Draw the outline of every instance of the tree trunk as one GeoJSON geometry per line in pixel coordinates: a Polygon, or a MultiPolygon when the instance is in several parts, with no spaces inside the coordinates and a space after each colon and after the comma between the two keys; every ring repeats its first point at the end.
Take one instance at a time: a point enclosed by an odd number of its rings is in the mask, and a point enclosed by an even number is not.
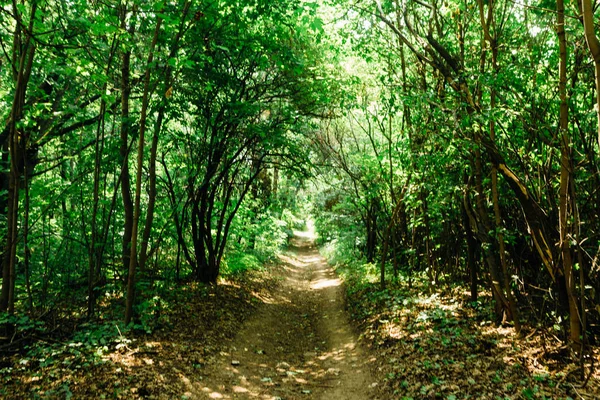
{"type": "Polygon", "coordinates": [[[156,164],[159,134],[162,126],[164,115],[164,106],[162,106],[159,111],[155,124],[150,153],[149,167],[148,198],[148,204],[146,212],[146,217],[142,239],[139,260],[139,267],[141,271],[144,271],[146,267],[146,262],[149,256],[148,248],[151,234],[157,193],[156,184],[156,164]]]}
{"type": "Polygon", "coordinates": [[[125,316],[125,324],[129,324],[133,316],[133,308],[135,293],[135,275],[138,263],[137,254],[138,229],[141,210],[140,211],[143,161],[145,142],[145,135],[147,115],[150,91],[150,78],[154,52],[163,18],[158,17],[155,30],[148,57],[145,74],[139,132],[137,158],[136,182],[133,225],[131,234],[130,253],[130,260],[128,271],[127,294],[125,316]]]}
{"type": "MultiPolygon", "coordinates": [[[[0,142],[1,147],[0,176],[0,215],[7,216],[8,214],[8,205],[9,179],[10,164],[8,140],[8,129],[5,130],[6,135],[3,135],[2,142],[0,142]]],[[[3,262],[4,258],[5,246],[0,247],[0,276],[4,276],[3,262]]],[[[0,234],[0,243],[5,245],[7,240],[7,232],[3,230],[0,234]]]]}
{"type": "MultiPolygon", "coordinates": [[[[97,224],[100,194],[101,156],[103,152],[104,134],[104,115],[106,108],[106,101],[103,99],[100,106],[100,117],[96,131],[96,138],[95,145],[93,185],[93,193],[91,223],[90,232],[91,230],[91,238],[88,249],[88,257],[89,261],[88,270],[88,308],[87,310],[88,318],[92,317],[94,313],[96,299],[95,288],[98,282],[98,277],[101,270],[102,256],[102,247],[98,245],[99,231],[97,224]]],[[[106,91],[106,83],[103,90],[106,91]]]]}
{"type": "MultiPolygon", "coordinates": [[[[575,277],[573,273],[573,267],[572,254],[570,246],[570,238],[572,231],[569,221],[571,216],[569,212],[569,204],[573,204],[569,199],[570,188],[572,177],[571,144],[568,128],[568,115],[567,92],[566,86],[567,82],[567,55],[566,34],[564,24],[564,0],[557,0],[557,33],[559,41],[559,91],[560,103],[559,124],[561,147],[561,159],[559,201],[559,235],[560,239],[559,246],[562,256],[564,277],[569,308],[570,334],[569,338],[573,349],[578,353],[581,348],[581,322],[579,316],[578,300],[575,289],[575,277]]],[[[586,29],[586,38],[588,33],[586,29]]]]}
{"type": "Polygon", "coordinates": [[[14,36],[13,49],[14,57],[18,59],[16,64],[18,68],[15,78],[15,92],[8,124],[7,146],[9,151],[10,167],[8,181],[7,218],[6,222],[7,228],[6,242],[4,248],[2,271],[3,275],[2,288],[0,292],[0,311],[14,312],[14,308],[16,273],[16,252],[18,232],[19,183],[22,172],[19,165],[25,154],[28,138],[26,133],[18,129],[18,124],[22,120],[27,88],[32,69],[35,51],[35,47],[31,40],[37,8],[37,2],[33,1],[31,6],[30,19],[27,30],[23,29],[22,15],[14,2],[13,12],[17,20],[14,36]],[[21,37],[24,33],[26,42],[21,43],[21,37]]]}
{"type": "MultiPolygon", "coordinates": [[[[19,195],[18,172],[13,166],[11,161],[11,167],[9,175],[9,183],[7,223],[7,241],[3,261],[3,281],[0,302],[0,311],[7,311],[10,313],[14,313],[14,296],[16,272],[16,250],[18,222],[18,199],[19,195]]],[[[16,157],[16,152],[11,151],[11,158],[16,157]]]]}
{"type": "MultiPolygon", "coordinates": [[[[491,239],[490,234],[493,230],[485,204],[485,196],[482,177],[483,175],[480,149],[476,147],[475,154],[475,211],[477,215],[477,236],[481,243],[481,247],[490,275],[492,293],[495,301],[495,309],[497,317],[500,319],[504,318],[504,312],[509,311],[508,302],[504,294],[504,289],[503,278],[498,263],[496,252],[497,248],[491,239]]],[[[481,136],[479,133],[475,135],[481,136]]]]}
{"type": "Polygon", "coordinates": [[[274,196],[277,196],[279,185],[279,168],[276,166],[274,166],[273,171],[272,188],[271,190],[274,196]]]}
{"type": "MultiPolygon", "coordinates": [[[[131,195],[131,187],[129,169],[129,147],[131,124],[129,108],[129,103],[131,91],[130,73],[131,49],[126,49],[122,56],[121,79],[121,116],[120,149],[119,153],[121,165],[121,190],[124,212],[124,229],[122,247],[122,261],[124,270],[130,267],[130,247],[133,225],[133,203],[131,195]]],[[[120,11],[121,29],[129,31],[129,35],[133,35],[135,27],[133,21],[128,29],[127,26],[127,12],[126,5],[122,5],[120,11]]]]}
{"type": "MultiPolygon", "coordinates": [[[[26,166],[23,171],[24,179],[25,201],[24,207],[23,226],[23,246],[24,252],[23,263],[24,271],[27,296],[28,301],[27,302],[29,313],[33,312],[33,299],[30,278],[30,259],[29,238],[30,216],[30,202],[29,179],[29,173],[26,166]]],[[[26,152],[23,153],[24,161],[24,166],[28,163],[26,152]]]]}
{"type": "Polygon", "coordinates": [[[470,298],[472,302],[476,302],[478,298],[478,268],[475,255],[476,241],[473,235],[473,229],[477,227],[472,227],[468,214],[471,207],[468,201],[468,194],[466,190],[461,203],[461,209],[464,229],[464,233],[467,247],[467,268],[469,273],[470,289],[470,298]]]}
{"type": "MultiPolygon", "coordinates": [[[[580,1],[585,37],[587,44],[593,59],[595,71],[596,99],[596,110],[598,118],[597,135],[598,144],[600,145],[600,41],[595,33],[594,16],[594,9],[591,0],[578,0],[580,1]]],[[[562,25],[559,24],[559,29],[562,28],[564,32],[564,20],[562,25]]],[[[564,19],[564,4],[562,14],[564,19]]],[[[560,1],[562,0],[557,0],[557,8],[560,1]]],[[[559,19],[561,13],[559,11],[559,19]]]]}
{"type": "MultiPolygon", "coordinates": [[[[409,175],[405,185],[398,199],[397,199],[384,235],[384,239],[380,267],[380,285],[383,290],[385,287],[385,267],[386,259],[388,254],[390,241],[393,242],[392,237],[398,236],[393,234],[396,230],[394,229],[397,225],[397,221],[404,208],[404,197],[407,191],[412,175],[409,175]]],[[[395,248],[394,250],[394,273],[396,279],[397,277],[397,262],[395,248]]]]}
{"type": "MultiPolygon", "coordinates": [[[[508,301],[509,311],[512,320],[517,334],[521,332],[521,326],[517,304],[510,285],[510,275],[507,264],[501,211],[499,203],[498,182],[498,174],[496,165],[492,164],[491,173],[491,189],[494,214],[494,224],[496,232],[496,238],[498,246],[498,251],[501,268],[501,276],[505,295],[508,301]]],[[[493,10],[496,1],[489,1],[487,7],[487,17],[484,13],[484,5],[482,0],[478,0],[480,20],[483,31],[482,56],[482,62],[485,61],[485,41],[489,44],[491,52],[491,59],[494,76],[498,76],[499,68],[497,60],[498,54],[498,32],[491,32],[490,27],[496,27],[493,10]]],[[[496,90],[493,84],[490,90],[490,107],[493,112],[496,106],[496,90]]],[[[489,136],[491,141],[495,143],[495,121],[492,115],[489,125],[489,136]]],[[[483,64],[480,69],[483,70],[483,64]]]]}
{"type": "Polygon", "coordinates": [[[366,244],[366,258],[367,262],[372,263],[375,258],[377,242],[377,216],[378,208],[376,205],[376,200],[371,199],[370,202],[367,213],[366,220],[367,221],[366,228],[367,232],[366,233],[367,237],[366,244]]]}
{"type": "MultiPolygon", "coordinates": [[[[156,201],[157,192],[156,185],[156,167],[159,135],[161,131],[168,99],[172,96],[172,89],[171,68],[167,65],[164,80],[164,93],[160,93],[165,97],[161,100],[157,114],[153,134],[150,151],[150,158],[148,167],[149,173],[148,203],[144,228],[142,235],[141,247],[139,258],[139,267],[141,271],[145,270],[147,260],[150,255],[148,250],[154,217],[154,212],[156,201]]],[[[173,41],[169,55],[169,59],[175,57],[179,48],[179,43],[184,31],[184,26],[191,4],[190,0],[185,2],[181,15],[181,21],[178,32],[173,41]]],[[[151,44],[154,48],[155,43],[151,44]]]]}

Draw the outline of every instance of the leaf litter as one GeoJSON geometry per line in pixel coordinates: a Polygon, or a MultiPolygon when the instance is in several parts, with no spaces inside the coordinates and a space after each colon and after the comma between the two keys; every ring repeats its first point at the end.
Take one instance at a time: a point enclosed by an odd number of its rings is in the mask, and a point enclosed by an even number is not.
{"type": "Polygon", "coordinates": [[[162,399],[185,398],[298,399],[600,399],[599,373],[590,369],[592,356],[598,366],[598,349],[593,346],[586,360],[586,374],[592,374],[582,388],[580,370],[563,344],[550,330],[525,326],[523,337],[517,337],[510,326],[497,326],[492,323],[487,298],[478,303],[469,303],[467,295],[458,289],[435,295],[423,287],[408,288],[398,285],[381,292],[376,284],[358,286],[348,279],[346,302],[342,300],[341,287],[329,286],[336,278],[318,257],[315,248],[301,248],[282,257],[282,264],[222,282],[216,287],[182,286],[178,306],[164,312],[153,333],[114,331],[90,342],[71,340],[46,345],[45,350],[24,357],[22,353],[2,354],[0,374],[3,398],[162,399]],[[342,310],[348,309],[359,336],[358,344],[342,310]]]}
{"type": "Polygon", "coordinates": [[[4,368],[0,369],[0,398],[87,399],[169,399],[187,397],[190,393],[190,383],[203,380],[201,372],[205,366],[214,360],[247,319],[277,283],[267,270],[253,271],[221,281],[218,286],[205,286],[194,284],[184,284],[176,289],[176,307],[163,311],[160,322],[151,333],[136,331],[122,332],[117,325],[108,325],[102,341],[84,342],[78,340],[77,334],[51,346],[42,342],[32,345],[25,360],[23,353],[7,354],[0,353],[0,359],[4,368]]]}
{"type": "Polygon", "coordinates": [[[349,309],[361,332],[361,339],[377,355],[378,369],[384,376],[384,385],[391,398],[404,399],[600,399],[599,372],[589,368],[591,356],[598,361],[598,348],[588,348],[592,353],[587,359],[585,372],[590,376],[584,388],[580,377],[581,371],[563,343],[549,331],[526,326],[521,337],[517,336],[511,326],[498,326],[492,322],[489,294],[483,296],[483,302],[469,303],[468,294],[458,289],[442,294],[432,294],[424,286],[411,289],[398,285],[382,291],[377,284],[367,284],[349,291],[349,309]]]}

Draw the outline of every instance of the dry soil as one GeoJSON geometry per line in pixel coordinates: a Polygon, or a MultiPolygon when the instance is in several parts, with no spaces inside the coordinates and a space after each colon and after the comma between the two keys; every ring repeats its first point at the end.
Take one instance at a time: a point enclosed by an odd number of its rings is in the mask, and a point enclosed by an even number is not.
{"type": "Polygon", "coordinates": [[[314,246],[310,233],[297,232],[287,253],[281,256],[283,263],[279,271],[281,284],[267,297],[263,298],[263,303],[237,334],[227,351],[222,352],[203,372],[203,388],[193,394],[194,398],[221,399],[267,399],[271,400],[312,399],[345,400],[378,399],[378,384],[371,371],[374,360],[358,343],[345,310],[342,283],[314,246]]]}

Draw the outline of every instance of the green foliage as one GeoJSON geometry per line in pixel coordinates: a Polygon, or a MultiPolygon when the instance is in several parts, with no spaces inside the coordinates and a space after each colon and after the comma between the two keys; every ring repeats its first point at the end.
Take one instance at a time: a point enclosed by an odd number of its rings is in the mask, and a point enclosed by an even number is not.
{"type": "MultiPolygon", "coordinates": [[[[364,294],[368,305],[396,308],[410,300],[397,288],[387,292],[373,289],[382,269],[394,283],[444,285],[446,289],[468,284],[468,254],[473,256],[480,289],[493,281],[490,260],[500,260],[500,237],[506,246],[502,255],[508,269],[499,273],[530,319],[563,335],[569,324],[550,273],[563,265],[558,245],[562,137],[558,127],[557,77],[559,56],[552,1],[540,0],[527,7],[510,0],[476,2],[448,1],[436,7],[417,1],[398,11],[398,2],[382,1],[369,8],[337,1],[288,0],[130,1],[123,3],[51,0],[5,4],[0,13],[0,43],[9,44],[0,56],[0,154],[0,239],[3,251],[13,242],[17,246],[3,257],[1,324],[14,329],[21,338],[47,334],[48,326],[37,317],[51,314],[77,330],[63,353],[64,359],[118,344],[111,321],[117,321],[128,277],[129,229],[133,224],[128,202],[133,174],[142,171],[139,240],[149,256],[137,281],[133,329],[149,333],[170,323],[163,312],[177,302],[168,293],[176,290],[175,278],[216,282],[219,274],[234,275],[262,267],[312,218],[324,251],[349,283],[351,294],[364,294]],[[537,205],[553,264],[545,268],[522,197],[537,205]],[[134,164],[134,147],[145,128],[146,140],[140,171],[134,164]],[[479,11],[493,19],[486,39],[479,11]],[[468,246],[465,235],[473,233],[474,249],[468,246]],[[492,185],[496,183],[499,200],[493,198],[492,185]],[[140,114],[148,103],[146,121],[140,114]],[[500,165],[498,183],[492,179],[500,165]],[[17,236],[7,237],[14,225],[17,236]]],[[[570,182],[568,233],[574,256],[580,256],[573,269],[587,280],[574,279],[575,289],[588,310],[589,335],[597,335],[599,277],[588,270],[599,246],[598,184],[598,148],[593,73],[580,20],[567,17],[568,87],[570,182]]],[[[460,331],[451,315],[435,307],[418,315],[415,330],[428,324],[450,337],[460,331]]],[[[491,306],[477,302],[473,309],[488,320],[491,306]]],[[[69,397],[72,389],[66,384],[55,395],[69,397]]],[[[525,397],[538,396],[529,387],[520,394],[525,397]]]]}
{"type": "Polygon", "coordinates": [[[101,356],[103,352],[108,350],[108,346],[113,346],[126,345],[129,341],[121,335],[123,327],[119,322],[108,322],[108,323],[98,324],[90,323],[82,324],[82,329],[76,332],[67,346],[74,348],[81,348],[82,351],[88,351],[92,350],[94,354],[101,356]]]}
{"type": "Polygon", "coordinates": [[[260,260],[256,255],[245,252],[239,251],[230,251],[227,255],[224,261],[222,273],[224,276],[240,274],[244,273],[250,270],[259,270],[263,268],[263,264],[260,260]]]}
{"type": "Polygon", "coordinates": [[[37,332],[42,332],[45,330],[43,321],[35,320],[30,317],[26,315],[12,315],[6,312],[2,312],[0,315],[0,326],[10,326],[17,332],[21,335],[25,335],[37,332]]]}
{"type": "MultiPolygon", "coordinates": [[[[293,187],[287,184],[288,177],[307,176],[311,136],[317,127],[312,116],[326,113],[339,86],[331,77],[338,68],[324,64],[320,43],[326,36],[316,2],[294,0],[281,2],[222,0],[201,3],[194,1],[136,3],[115,6],[76,0],[68,6],[54,0],[40,4],[35,14],[31,4],[16,4],[0,14],[0,36],[3,43],[26,42],[28,32],[20,31],[32,18],[32,35],[45,37],[35,47],[31,73],[25,85],[24,111],[16,123],[26,129],[29,150],[35,150],[35,175],[28,178],[28,250],[19,236],[15,258],[17,265],[15,308],[20,311],[31,306],[40,312],[67,303],[75,309],[70,315],[80,318],[91,289],[98,294],[87,306],[95,304],[105,289],[119,297],[127,275],[127,261],[122,254],[130,239],[124,236],[123,227],[131,224],[126,212],[128,194],[135,171],[132,152],[140,131],[142,100],[147,94],[146,147],[142,162],[144,173],[139,234],[147,236],[150,281],[198,275],[210,263],[212,281],[219,272],[219,264],[229,251],[250,252],[263,262],[274,255],[300,223],[288,209],[294,209],[293,187]],[[276,170],[281,176],[278,196],[268,193],[276,170]],[[149,171],[156,167],[156,193],[155,199],[149,171]],[[23,24],[16,26],[10,12],[23,18],[23,24]],[[263,214],[275,202],[282,207],[263,214]],[[244,243],[229,243],[230,234],[244,243]],[[148,63],[150,48],[154,48],[153,61],[148,63]],[[29,257],[27,268],[23,265],[26,251],[29,257]],[[156,30],[156,47],[150,44],[156,30]],[[131,96],[124,102],[125,91],[131,96]]],[[[15,93],[19,54],[2,53],[0,114],[8,121],[15,93]]],[[[7,127],[0,132],[4,167],[0,181],[0,212],[6,212],[10,166],[7,127]]],[[[156,305],[147,302],[157,294],[157,286],[148,281],[137,285],[143,299],[136,305],[142,319],[155,314],[156,305]]],[[[240,271],[254,263],[240,260],[240,271]]],[[[25,192],[20,189],[20,206],[24,208],[25,192]]],[[[6,215],[0,217],[0,227],[6,225],[6,215]]],[[[138,328],[146,330],[149,324],[143,321],[138,328]]],[[[17,226],[25,222],[21,214],[17,226]]]]}
{"type": "Polygon", "coordinates": [[[324,245],[321,249],[323,256],[327,258],[328,262],[336,268],[336,270],[349,284],[348,290],[352,293],[361,290],[377,281],[378,277],[378,267],[371,263],[367,263],[361,258],[359,253],[351,242],[335,239],[324,245]]]}
{"type": "Polygon", "coordinates": [[[268,216],[257,225],[254,250],[262,259],[266,259],[270,258],[277,253],[277,251],[287,244],[288,240],[292,235],[288,222],[271,216],[268,216]]]}
{"type": "MultiPolygon", "coordinates": [[[[65,368],[80,369],[103,363],[103,355],[108,352],[128,345],[131,341],[120,333],[125,331],[120,322],[108,322],[99,324],[87,323],[80,325],[79,330],[66,342],[54,342],[50,343],[42,342],[36,343],[26,346],[26,352],[15,368],[22,371],[38,368],[44,369],[48,367],[59,366],[65,368]]],[[[40,334],[45,335],[47,330],[40,330],[40,334]]],[[[9,369],[2,372],[11,373],[13,369],[9,369]]],[[[68,388],[68,382],[66,387],[58,390],[63,391],[68,388]]]]}
{"type": "Polygon", "coordinates": [[[263,204],[248,201],[240,210],[232,228],[232,237],[237,240],[231,242],[223,261],[222,272],[225,276],[243,273],[249,270],[261,269],[264,263],[271,260],[287,245],[288,241],[293,235],[293,230],[305,228],[305,222],[299,218],[290,210],[286,208],[280,211],[279,204],[274,204],[269,208],[260,213],[252,211],[263,204]]]}
{"type": "Polygon", "coordinates": [[[151,297],[144,297],[145,294],[149,294],[152,292],[146,291],[146,293],[142,292],[141,297],[144,299],[135,306],[135,312],[139,317],[139,321],[133,323],[132,328],[135,330],[139,330],[149,334],[153,332],[155,328],[168,324],[168,320],[165,320],[165,315],[169,315],[164,311],[165,303],[161,296],[155,295],[151,297]]]}

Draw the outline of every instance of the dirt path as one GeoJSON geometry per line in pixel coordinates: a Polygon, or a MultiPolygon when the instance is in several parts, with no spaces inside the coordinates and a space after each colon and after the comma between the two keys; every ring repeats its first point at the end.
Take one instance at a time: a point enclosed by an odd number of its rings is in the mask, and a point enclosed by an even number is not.
{"type": "Polygon", "coordinates": [[[341,283],[315,247],[309,234],[298,232],[286,257],[282,255],[281,283],[270,297],[262,299],[264,303],[255,314],[244,325],[232,342],[228,352],[224,352],[201,372],[203,385],[190,393],[192,398],[211,399],[267,399],[271,400],[312,399],[340,399],[357,400],[378,399],[376,379],[370,374],[370,359],[357,343],[344,309],[341,283]]]}

